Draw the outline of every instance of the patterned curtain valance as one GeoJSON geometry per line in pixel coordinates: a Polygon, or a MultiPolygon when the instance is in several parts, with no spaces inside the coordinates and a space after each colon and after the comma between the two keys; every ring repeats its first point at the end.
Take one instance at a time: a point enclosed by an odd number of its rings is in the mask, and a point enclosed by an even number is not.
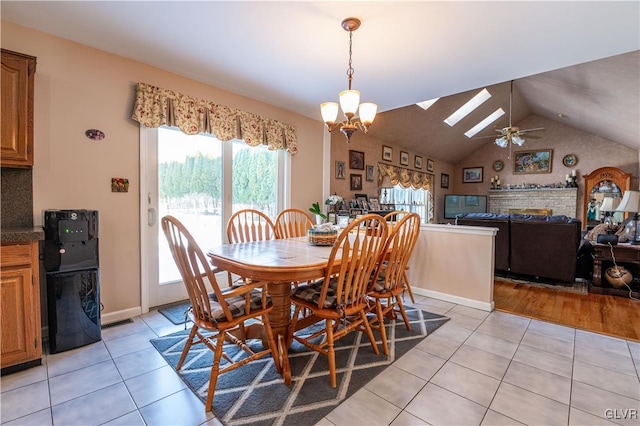
{"type": "Polygon", "coordinates": [[[267,145],[269,150],[284,149],[294,155],[297,151],[296,127],[292,125],[244,111],[178,93],[143,83],[137,83],[135,100],[132,118],[144,126],[153,128],[165,125],[178,127],[182,132],[191,135],[202,133],[212,134],[222,141],[227,141],[235,138],[244,140],[249,146],[267,145]]]}
{"type": "Polygon", "coordinates": [[[412,187],[416,189],[422,189],[432,191],[434,187],[434,175],[418,171],[386,164],[378,163],[378,186],[380,186],[384,177],[388,175],[393,186],[399,184],[404,188],[412,187]]]}

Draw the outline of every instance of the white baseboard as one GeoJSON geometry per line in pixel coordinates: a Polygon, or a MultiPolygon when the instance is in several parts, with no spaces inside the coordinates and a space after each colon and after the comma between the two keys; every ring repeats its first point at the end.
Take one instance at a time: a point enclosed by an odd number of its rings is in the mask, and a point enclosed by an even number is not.
{"type": "Polygon", "coordinates": [[[494,310],[494,301],[489,302],[491,303],[482,302],[475,300],[434,291],[416,287],[412,286],[413,293],[461,305],[465,306],[490,312],[494,310]]]}
{"type": "Polygon", "coordinates": [[[128,319],[138,316],[142,314],[142,309],[140,305],[136,307],[127,309],[119,311],[111,312],[107,314],[101,314],[101,325],[105,326],[104,325],[128,319]]]}

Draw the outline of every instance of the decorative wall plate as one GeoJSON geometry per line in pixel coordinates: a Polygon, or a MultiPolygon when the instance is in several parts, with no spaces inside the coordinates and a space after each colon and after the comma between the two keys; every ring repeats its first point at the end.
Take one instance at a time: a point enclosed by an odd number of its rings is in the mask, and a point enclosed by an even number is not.
{"type": "Polygon", "coordinates": [[[95,140],[101,140],[105,138],[105,133],[97,129],[89,129],[85,131],[85,136],[90,139],[95,140]]]}
{"type": "Polygon", "coordinates": [[[493,163],[493,170],[497,172],[499,172],[503,170],[504,166],[504,162],[500,160],[498,160],[493,163]]]}
{"type": "Polygon", "coordinates": [[[576,165],[577,165],[578,159],[576,155],[574,154],[570,154],[564,156],[562,161],[564,166],[568,167],[572,167],[576,165]]]}

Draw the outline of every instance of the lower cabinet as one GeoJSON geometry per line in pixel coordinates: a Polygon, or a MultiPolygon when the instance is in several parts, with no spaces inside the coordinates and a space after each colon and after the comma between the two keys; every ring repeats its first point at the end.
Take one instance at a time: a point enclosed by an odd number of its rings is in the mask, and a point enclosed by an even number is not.
{"type": "Polygon", "coordinates": [[[1,245],[0,280],[0,310],[1,352],[0,363],[3,373],[9,371],[9,367],[25,364],[28,366],[40,364],[42,355],[39,273],[38,258],[38,241],[16,244],[5,244],[1,245]]]}

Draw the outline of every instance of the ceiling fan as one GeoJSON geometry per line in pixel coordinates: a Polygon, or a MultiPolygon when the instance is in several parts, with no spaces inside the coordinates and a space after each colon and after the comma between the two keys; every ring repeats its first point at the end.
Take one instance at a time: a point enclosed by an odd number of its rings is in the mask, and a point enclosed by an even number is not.
{"type": "MultiPolygon", "coordinates": [[[[526,129],[521,129],[512,125],[512,110],[513,88],[513,80],[511,80],[510,85],[509,114],[509,126],[501,129],[494,129],[501,135],[495,139],[495,144],[502,148],[506,148],[508,145],[511,149],[511,144],[516,144],[517,146],[521,146],[525,143],[524,134],[535,131],[545,130],[543,127],[526,129]]],[[[539,136],[528,134],[525,136],[530,139],[538,139],[541,137],[539,136]]],[[[496,136],[484,136],[475,138],[473,139],[493,138],[496,136]]]]}

